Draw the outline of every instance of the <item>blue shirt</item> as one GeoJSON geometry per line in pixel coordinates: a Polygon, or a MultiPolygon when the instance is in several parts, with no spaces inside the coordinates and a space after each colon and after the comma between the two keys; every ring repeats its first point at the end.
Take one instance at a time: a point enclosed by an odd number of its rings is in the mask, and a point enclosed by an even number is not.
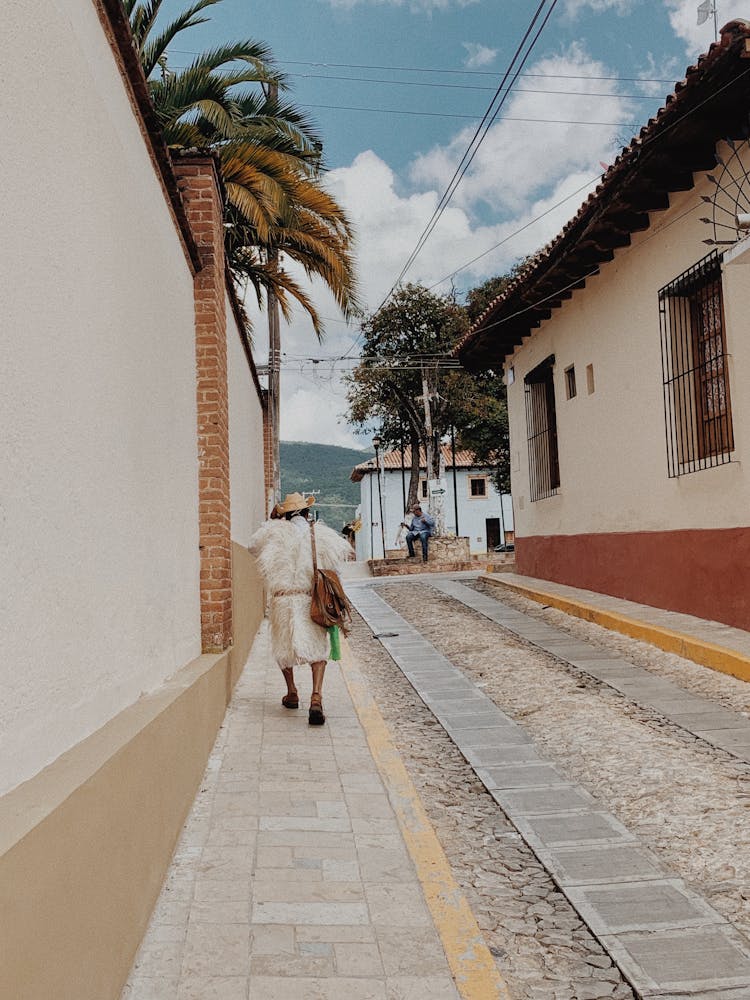
{"type": "Polygon", "coordinates": [[[409,530],[414,533],[419,533],[425,531],[430,535],[432,534],[432,529],[434,528],[435,522],[433,518],[423,512],[421,516],[413,515],[409,530]]]}

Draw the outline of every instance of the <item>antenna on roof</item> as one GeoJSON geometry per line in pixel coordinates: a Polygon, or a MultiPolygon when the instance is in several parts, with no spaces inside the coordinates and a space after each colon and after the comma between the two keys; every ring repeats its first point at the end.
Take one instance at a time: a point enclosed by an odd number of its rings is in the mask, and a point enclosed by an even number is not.
{"type": "Polygon", "coordinates": [[[715,41],[718,41],[718,12],[715,0],[704,0],[697,8],[697,25],[699,26],[705,23],[711,15],[713,15],[715,36],[715,41]]]}

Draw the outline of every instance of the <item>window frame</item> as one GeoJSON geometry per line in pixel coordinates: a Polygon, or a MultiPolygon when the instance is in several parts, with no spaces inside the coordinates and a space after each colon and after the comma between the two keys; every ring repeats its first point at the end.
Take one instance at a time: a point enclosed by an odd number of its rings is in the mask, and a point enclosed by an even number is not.
{"type": "Polygon", "coordinates": [[[729,378],[722,276],[722,254],[714,250],[659,290],[659,305],[666,443],[668,475],[673,478],[729,463],[735,447],[729,378]]]}
{"type": "Polygon", "coordinates": [[[489,476],[486,474],[467,474],[467,496],[469,500],[486,500],[489,496],[489,476]],[[472,482],[483,482],[484,493],[475,495],[472,491],[472,482]]]}
{"type": "Polygon", "coordinates": [[[560,487],[560,472],[554,377],[555,355],[550,355],[525,376],[524,383],[529,471],[529,502],[535,502],[558,494],[560,487]]]}

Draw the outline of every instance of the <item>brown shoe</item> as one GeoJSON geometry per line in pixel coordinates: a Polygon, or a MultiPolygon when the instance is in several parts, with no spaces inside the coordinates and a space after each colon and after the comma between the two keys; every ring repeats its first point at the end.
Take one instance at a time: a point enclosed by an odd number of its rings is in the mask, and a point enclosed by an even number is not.
{"type": "Polygon", "coordinates": [[[289,693],[282,698],[282,704],[284,708],[291,709],[299,709],[299,701],[298,694],[294,693],[294,694],[289,693]]]}
{"type": "Polygon", "coordinates": [[[308,720],[310,725],[320,726],[324,724],[326,719],[322,706],[322,697],[318,694],[312,694],[310,704],[308,720]]]}

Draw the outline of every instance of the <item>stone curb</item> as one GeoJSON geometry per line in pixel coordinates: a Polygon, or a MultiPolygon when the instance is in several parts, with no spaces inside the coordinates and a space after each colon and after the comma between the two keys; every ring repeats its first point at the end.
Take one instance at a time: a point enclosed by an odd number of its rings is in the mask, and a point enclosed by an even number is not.
{"type": "Polygon", "coordinates": [[[733,676],[745,681],[750,681],[750,658],[730,648],[700,640],[692,636],[613,612],[604,610],[588,603],[551,592],[499,578],[491,573],[484,573],[478,578],[496,587],[504,588],[538,603],[548,605],[571,615],[646,642],[710,668],[733,676]]]}

